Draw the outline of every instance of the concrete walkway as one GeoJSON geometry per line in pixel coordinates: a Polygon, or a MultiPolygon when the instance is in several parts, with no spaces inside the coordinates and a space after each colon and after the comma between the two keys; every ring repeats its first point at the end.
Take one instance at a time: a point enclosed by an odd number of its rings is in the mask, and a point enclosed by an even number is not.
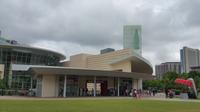
{"type": "Polygon", "coordinates": [[[116,100],[121,99],[134,99],[131,97],[73,97],[59,98],[47,98],[33,97],[19,96],[0,96],[0,100],[105,100],[109,99],[113,100],[111,99],[115,100],[116,98],[116,100]]]}
{"type": "Polygon", "coordinates": [[[46,98],[32,97],[16,96],[0,96],[0,100],[117,100],[121,99],[119,100],[127,99],[134,100],[132,99],[137,100],[150,100],[165,101],[174,101],[189,102],[199,102],[200,104],[200,100],[196,100],[188,99],[189,100],[180,99],[176,98],[170,99],[155,97],[145,97],[138,99],[137,99],[130,97],[75,97],[59,98],[46,98]]]}
{"type": "Polygon", "coordinates": [[[175,98],[169,99],[171,98],[158,98],[154,97],[150,97],[148,98],[144,98],[144,100],[152,100],[165,101],[175,101],[188,102],[199,102],[200,104],[200,99],[185,99],[175,98]]]}

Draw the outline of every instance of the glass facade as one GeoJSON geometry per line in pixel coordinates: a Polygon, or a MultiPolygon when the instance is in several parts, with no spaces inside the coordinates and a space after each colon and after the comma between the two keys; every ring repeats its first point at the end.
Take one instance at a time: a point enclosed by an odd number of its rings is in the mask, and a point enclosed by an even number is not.
{"type": "Polygon", "coordinates": [[[120,79],[120,96],[129,96],[131,92],[132,88],[132,79],[128,78],[124,78],[120,79]]]}
{"type": "Polygon", "coordinates": [[[136,53],[141,54],[142,52],[142,42],[141,38],[142,40],[141,35],[141,26],[139,25],[125,25],[123,31],[123,38],[124,44],[123,42],[124,48],[129,48],[136,52],[136,53]]]}
{"type": "MultiPolygon", "coordinates": [[[[94,77],[86,76],[76,76],[68,75],[66,77],[66,85],[64,85],[65,80],[65,76],[61,75],[59,76],[58,77],[58,96],[61,97],[66,96],[66,97],[85,96],[94,96],[94,92],[95,88],[94,87],[95,83],[94,82],[94,77]],[[66,91],[64,91],[64,89],[66,86],[66,91]],[[66,95],[63,95],[64,94],[66,95]]],[[[118,95],[117,90],[118,92],[118,82],[117,78],[113,77],[114,78],[104,77],[96,77],[96,96],[116,96],[118,95]]],[[[122,96],[130,96],[130,95],[132,88],[133,83],[131,78],[120,78],[119,85],[119,95],[122,96]]]]}
{"type": "Polygon", "coordinates": [[[35,49],[23,47],[24,48],[18,47],[12,47],[5,45],[7,46],[2,45],[1,47],[0,45],[0,64],[3,64],[5,68],[4,69],[4,79],[5,79],[7,83],[7,87],[15,89],[26,89],[30,88],[31,78],[29,74],[25,71],[12,71],[12,64],[30,65],[34,65],[53,66],[57,66],[59,65],[59,61],[61,60],[59,56],[51,52],[45,51],[46,50],[35,49]]]}

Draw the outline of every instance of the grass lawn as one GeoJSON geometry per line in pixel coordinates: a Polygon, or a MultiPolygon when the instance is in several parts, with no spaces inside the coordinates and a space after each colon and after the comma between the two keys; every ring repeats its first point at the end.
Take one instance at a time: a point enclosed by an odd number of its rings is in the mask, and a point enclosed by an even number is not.
{"type": "Polygon", "coordinates": [[[162,101],[142,100],[134,100],[126,99],[124,100],[0,100],[0,112],[200,112],[200,103],[196,102],[190,102],[170,101],[162,101]]]}

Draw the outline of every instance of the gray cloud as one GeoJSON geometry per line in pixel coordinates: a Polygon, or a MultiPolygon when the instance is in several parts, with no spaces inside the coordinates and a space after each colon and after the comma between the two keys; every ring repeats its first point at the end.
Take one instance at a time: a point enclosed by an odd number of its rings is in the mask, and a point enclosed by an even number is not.
{"type": "Polygon", "coordinates": [[[74,0],[50,0],[46,1],[26,0],[0,0],[0,28],[3,32],[4,36],[40,47],[44,47],[44,43],[46,42],[45,47],[55,50],[59,49],[56,47],[47,47],[47,45],[52,46],[57,46],[58,42],[61,48],[60,51],[66,54],[73,53],[68,51],[72,51],[73,46],[75,47],[79,46],[77,52],[84,52],[85,49],[91,49],[87,51],[92,51],[96,52],[101,48],[114,46],[118,48],[122,47],[122,43],[123,25],[128,24],[141,24],[143,28],[143,50],[144,56],[150,60],[154,65],[166,61],[179,61],[179,49],[185,45],[191,47],[200,48],[199,40],[200,24],[199,16],[200,8],[200,1],[196,0],[169,0],[165,1],[161,0],[148,1],[144,0],[74,0]],[[84,50],[80,48],[84,46],[84,50]]]}
{"type": "Polygon", "coordinates": [[[56,7],[59,3],[55,4],[53,0],[47,3],[43,2],[33,1],[29,2],[23,1],[16,2],[16,6],[12,3],[3,2],[1,5],[3,6],[1,12],[4,13],[0,18],[1,20],[5,20],[0,23],[2,25],[2,29],[6,29],[5,33],[17,39],[29,42],[31,41],[35,42],[35,40],[46,40],[64,41],[76,43],[84,45],[94,46],[97,45],[104,45],[119,42],[120,38],[123,34],[118,32],[123,26],[124,25],[120,23],[125,21],[123,12],[113,6],[112,2],[103,1],[101,2],[95,2],[87,1],[81,2],[77,1],[60,3],[61,4],[56,7]]]}

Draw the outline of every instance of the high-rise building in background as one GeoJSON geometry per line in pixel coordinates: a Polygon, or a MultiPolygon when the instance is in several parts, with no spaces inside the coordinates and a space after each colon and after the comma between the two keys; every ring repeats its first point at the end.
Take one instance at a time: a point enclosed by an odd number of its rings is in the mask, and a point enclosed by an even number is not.
{"type": "Polygon", "coordinates": [[[195,67],[196,67],[200,66],[200,53],[199,49],[195,49],[186,47],[182,47],[184,48],[180,50],[181,66],[181,71],[182,73],[185,72],[187,73],[191,71],[192,69],[190,68],[195,67]]]}
{"type": "Polygon", "coordinates": [[[200,66],[194,66],[196,67],[191,67],[191,71],[195,71],[200,72],[200,66]]]}
{"type": "Polygon", "coordinates": [[[166,62],[164,63],[159,64],[161,65],[156,65],[155,68],[156,78],[158,79],[162,79],[165,73],[170,72],[175,72],[179,74],[181,73],[181,67],[180,62],[166,62]]]}
{"type": "Polygon", "coordinates": [[[135,52],[141,55],[142,53],[142,45],[141,30],[141,26],[139,25],[125,25],[123,31],[123,37],[124,43],[123,41],[124,48],[129,48],[133,50],[135,52]]]}

